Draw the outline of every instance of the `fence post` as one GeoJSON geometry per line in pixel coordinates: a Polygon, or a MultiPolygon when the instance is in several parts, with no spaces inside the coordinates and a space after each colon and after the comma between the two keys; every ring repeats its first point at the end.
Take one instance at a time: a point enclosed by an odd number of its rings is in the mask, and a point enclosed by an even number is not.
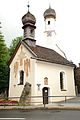
{"type": "Polygon", "coordinates": [[[45,107],[45,102],[44,104],[44,109],[45,107]]]}
{"type": "Polygon", "coordinates": [[[65,98],[65,103],[67,99],[66,100],[66,95],[65,98]]]}

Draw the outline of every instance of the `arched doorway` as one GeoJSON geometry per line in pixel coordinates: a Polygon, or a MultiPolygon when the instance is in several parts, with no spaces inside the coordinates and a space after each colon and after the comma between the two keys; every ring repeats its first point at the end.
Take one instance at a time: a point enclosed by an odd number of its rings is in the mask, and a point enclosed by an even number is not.
{"type": "Polygon", "coordinates": [[[43,98],[43,104],[48,104],[48,87],[44,87],[42,90],[43,98]]]}

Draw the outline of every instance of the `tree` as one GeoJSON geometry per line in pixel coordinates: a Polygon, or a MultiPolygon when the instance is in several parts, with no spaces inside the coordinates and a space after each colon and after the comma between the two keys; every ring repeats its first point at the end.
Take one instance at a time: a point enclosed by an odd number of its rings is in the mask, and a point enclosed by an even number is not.
{"type": "Polygon", "coordinates": [[[10,54],[10,57],[12,55],[14,50],[15,50],[16,46],[19,42],[20,41],[24,38],[22,36],[20,37],[16,37],[16,38],[12,40],[9,50],[10,54]]]}
{"type": "Polygon", "coordinates": [[[77,91],[80,95],[80,64],[78,68],[77,65],[74,69],[74,74],[75,82],[75,86],[77,86],[77,91]]]}
{"type": "MultiPolygon", "coordinates": [[[[1,32],[0,30],[0,94],[5,92],[6,89],[8,89],[8,82],[9,78],[8,80],[9,76],[9,69],[7,63],[9,56],[9,52],[7,47],[5,43],[4,37],[1,32]]],[[[0,27],[1,29],[1,25],[0,27]]],[[[1,24],[1,23],[0,22],[0,24],[1,24]]]]}

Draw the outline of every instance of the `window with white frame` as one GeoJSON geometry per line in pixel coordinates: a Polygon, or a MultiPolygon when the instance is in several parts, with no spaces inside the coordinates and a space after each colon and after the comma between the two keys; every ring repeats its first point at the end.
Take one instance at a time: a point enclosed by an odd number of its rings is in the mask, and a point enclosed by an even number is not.
{"type": "Polygon", "coordinates": [[[60,72],[60,89],[62,90],[66,90],[66,77],[65,72],[61,71],[63,72],[60,72]]]}

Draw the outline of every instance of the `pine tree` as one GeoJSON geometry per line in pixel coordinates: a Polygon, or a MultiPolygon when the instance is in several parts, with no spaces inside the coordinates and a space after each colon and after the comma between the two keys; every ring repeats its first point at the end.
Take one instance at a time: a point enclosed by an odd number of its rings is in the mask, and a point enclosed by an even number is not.
{"type": "Polygon", "coordinates": [[[22,36],[18,37],[17,37],[12,40],[9,50],[10,56],[12,55],[17,45],[23,38],[22,36]]]}
{"type": "MultiPolygon", "coordinates": [[[[9,56],[8,48],[7,47],[5,43],[4,37],[1,32],[0,30],[0,94],[5,92],[6,89],[8,89],[8,79],[9,69],[7,63],[9,56]]],[[[1,25],[0,27],[1,29],[1,25]]],[[[1,23],[0,22],[0,24],[1,24],[1,23]]]]}

